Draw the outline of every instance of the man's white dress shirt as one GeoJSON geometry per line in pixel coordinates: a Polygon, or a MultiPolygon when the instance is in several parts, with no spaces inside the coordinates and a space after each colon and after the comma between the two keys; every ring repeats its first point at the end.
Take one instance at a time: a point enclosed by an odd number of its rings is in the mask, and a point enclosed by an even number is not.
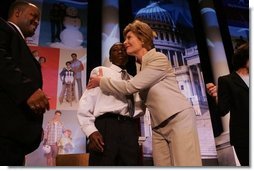
{"type": "MultiPolygon", "coordinates": [[[[110,112],[118,114],[125,116],[129,116],[127,100],[125,95],[120,95],[117,97],[111,95],[105,94],[103,94],[99,86],[95,88],[91,89],[86,89],[81,98],[79,102],[79,107],[77,113],[78,120],[81,126],[82,131],[84,132],[87,137],[89,137],[93,132],[98,131],[94,124],[95,120],[95,118],[108,112],[110,112]]],[[[102,68],[104,78],[105,77],[109,77],[113,79],[119,80],[120,79],[121,81],[121,68],[113,64],[109,67],[104,67],[102,66],[94,68],[91,72],[90,76],[96,74],[98,74],[99,70],[99,68],[102,68]]],[[[145,114],[141,108],[141,100],[138,94],[134,94],[135,106],[135,110],[134,117],[140,116],[145,114]]]]}

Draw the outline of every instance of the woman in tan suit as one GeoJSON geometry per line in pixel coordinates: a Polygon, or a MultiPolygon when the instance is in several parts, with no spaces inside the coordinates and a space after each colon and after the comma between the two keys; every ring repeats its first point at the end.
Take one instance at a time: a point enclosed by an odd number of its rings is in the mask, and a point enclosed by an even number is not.
{"type": "Polygon", "coordinates": [[[99,85],[103,92],[107,94],[113,94],[117,96],[119,94],[132,94],[136,92],[139,92],[143,101],[151,114],[152,126],[153,133],[152,136],[152,144],[154,165],[159,166],[202,166],[201,159],[199,142],[196,124],[196,119],[194,111],[191,105],[186,98],[180,91],[175,76],[174,71],[166,56],[162,53],[156,51],[153,44],[154,32],[146,23],[136,20],[125,27],[123,34],[124,34],[125,39],[124,43],[128,54],[136,57],[137,62],[141,64],[141,69],[139,73],[129,81],[119,80],[114,80],[106,77],[102,77],[103,73],[96,77],[92,77],[88,84],[88,88],[92,88],[99,85]]]}

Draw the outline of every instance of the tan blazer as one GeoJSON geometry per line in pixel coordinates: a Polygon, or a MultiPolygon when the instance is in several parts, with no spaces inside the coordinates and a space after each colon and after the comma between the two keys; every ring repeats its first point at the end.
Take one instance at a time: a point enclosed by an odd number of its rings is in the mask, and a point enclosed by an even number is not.
{"type": "Polygon", "coordinates": [[[173,68],[167,58],[163,53],[157,52],[153,49],[143,56],[142,60],[141,71],[134,77],[130,81],[119,80],[115,80],[108,78],[103,77],[100,82],[100,87],[104,93],[113,94],[131,94],[139,91],[142,99],[145,102],[146,106],[150,112],[151,116],[152,124],[152,128],[157,126],[171,116],[183,110],[191,107],[190,103],[182,93],[181,93],[176,80],[173,68]]]}

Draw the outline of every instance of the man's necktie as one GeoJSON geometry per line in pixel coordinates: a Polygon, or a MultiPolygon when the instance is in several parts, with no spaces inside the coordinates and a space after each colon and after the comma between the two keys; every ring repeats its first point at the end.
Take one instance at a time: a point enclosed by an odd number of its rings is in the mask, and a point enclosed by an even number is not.
{"type": "MultiPolygon", "coordinates": [[[[134,107],[135,109],[134,104],[134,98],[132,94],[130,95],[126,95],[128,106],[128,110],[131,117],[134,115],[134,107]]],[[[129,80],[130,78],[126,70],[122,70],[121,73],[121,78],[124,80],[129,80]]]]}

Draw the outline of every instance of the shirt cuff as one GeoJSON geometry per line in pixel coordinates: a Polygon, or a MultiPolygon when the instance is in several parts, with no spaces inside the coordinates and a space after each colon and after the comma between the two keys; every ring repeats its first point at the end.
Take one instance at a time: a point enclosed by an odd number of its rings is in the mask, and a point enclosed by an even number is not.
{"type": "Polygon", "coordinates": [[[89,125],[91,126],[83,127],[82,130],[85,134],[88,138],[93,132],[98,131],[96,127],[94,126],[96,125],[89,125]]]}

